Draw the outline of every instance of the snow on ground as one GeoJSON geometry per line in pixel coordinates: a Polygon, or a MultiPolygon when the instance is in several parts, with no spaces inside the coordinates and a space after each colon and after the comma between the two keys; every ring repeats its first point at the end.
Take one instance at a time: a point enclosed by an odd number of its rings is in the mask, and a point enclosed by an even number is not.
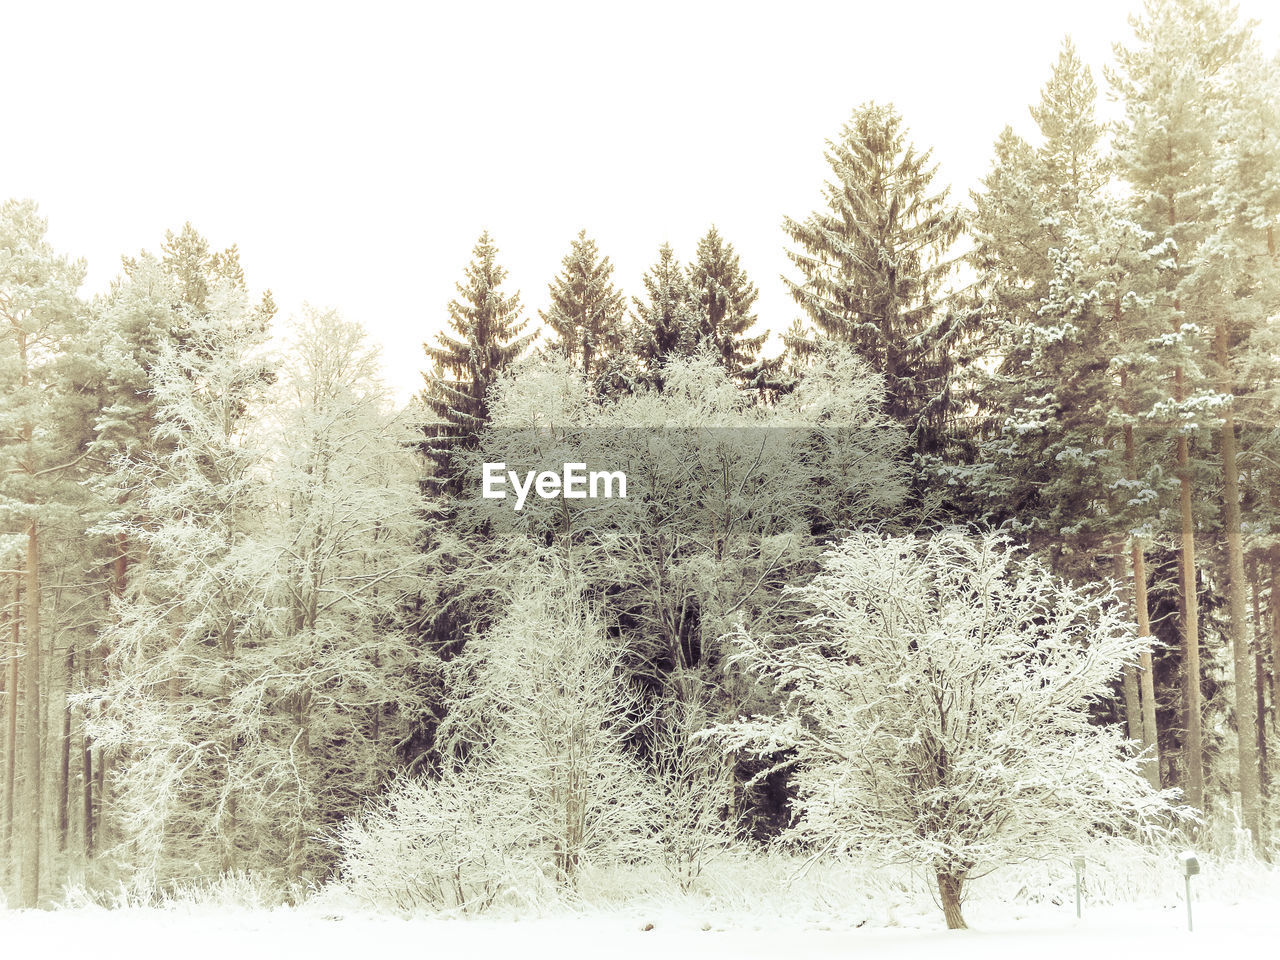
{"type": "Polygon", "coordinates": [[[0,911],[0,943],[6,956],[122,958],[250,960],[257,957],[356,958],[372,955],[473,958],[522,956],[652,958],[721,958],[862,957],[1051,960],[1062,958],[1096,960],[1104,955],[1203,960],[1206,951],[1237,950],[1265,943],[1269,953],[1280,932],[1280,903],[1258,900],[1231,905],[1197,904],[1194,933],[1188,934],[1183,904],[1094,907],[1078,922],[1073,907],[1016,907],[994,903],[972,904],[967,910],[971,931],[945,931],[940,918],[922,913],[893,918],[899,926],[861,927],[835,916],[779,918],[707,911],[705,915],[641,909],[520,919],[403,919],[354,911],[329,912],[316,906],[270,910],[220,909],[193,906],[109,910],[95,907],[42,911],[0,911]]]}

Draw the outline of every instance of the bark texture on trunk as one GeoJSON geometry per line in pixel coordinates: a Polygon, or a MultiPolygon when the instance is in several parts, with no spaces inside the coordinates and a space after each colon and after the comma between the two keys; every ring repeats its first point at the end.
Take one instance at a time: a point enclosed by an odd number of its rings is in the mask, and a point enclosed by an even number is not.
{"type": "Polygon", "coordinates": [[[961,906],[965,879],[963,875],[938,871],[937,876],[937,883],[940,897],[948,929],[968,929],[962,914],[961,906]]]}
{"type": "Polygon", "coordinates": [[[56,814],[59,851],[65,851],[67,847],[70,823],[71,783],[71,751],[72,713],[69,701],[71,690],[74,667],[74,652],[69,648],[66,660],[66,675],[62,698],[62,716],[60,750],[57,785],[57,807],[56,814]]]}
{"type": "MultiPolygon", "coordinates": [[[[1261,815],[1259,790],[1254,656],[1248,639],[1244,564],[1236,438],[1232,406],[1228,405],[1225,410],[1221,433],[1224,515],[1228,561],[1228,616],[1232,647],[1233,671],[1238,749],[1238,782],[1241,798],[1242,819],[1257,846],[1260,837],[1261,815]]],[[[1215,337],[1216,359],[1226,375],[1229,365],[1227,330],[1224,324],[1218,324],[1215,337]]],[[[1226,392],[1231,386],[1228,377],[1222,386],[1226,392]]]]}
{"type": "MultiPolygon", "coordinates": [[[[1139,679],[1141,702],[1144,749],[1149,758],[1144,767],[1148,782],[1157,789],[1161,786],[1153,659],[1149,648],[1141,653],[1139,664],[1139,679]]],[[[1131,549],[1135,594],[1135,607],[1139,636],[1149,641],[1151,636],[1144,550],[1136,539],[1131,549]]]]}
{"type": "Polygon", "coordinates": [[[14,832],[16,767],[19,748],[17,733],[17,722],[19,695],[19,680],[20,618],[21,589],[19,576],[14,573],[12,599],[8,611],[9,639],[7,689],[9,693],[7,701],[5,774],[4,789],[4,811],[5,825],[4,848],[6,862],[10,862],[14,832]]]}
{"type": "MultiPolygon", "coordinates": [[[[1199,616],[1196,577],[1192,484],[1189,469],[1189,440],[1185,435],[1177,438],[1177,466],[1180,478],[1181,553],[1181,607],[1183,612],[1182,639],[1184,738],[1185,795],[1190,806],[1204,810],[1203,742],[1198,620],[1199,616]]],[[[1177,372],[1178,398],[1184,400],[1182,387],[1183,375],[1180,367],[1177,372]]]]}
{"type": "Polygon", "coordinates": [[[25,575],[25,610],[24,680],[23,792],[22,814],[19,820],[17,834],[20,841],[20,865],[19,906],[30,908],[37,906],[40,886],[40,846],[43,829],[42,800],[40,684],[41,680],[39,546],[37,525],[34,518],[29,522],[25,575]]]}
{"type": "MultiPolygon", "coordinates": [[[[1148,649],[1140,655],[1138,665],[1125,668],[1123,679],[1126,719],[1130,739],[1140,742],[1147,758],[1143,765],[1144,777],[1158,789],[1160,782],[1152,656],[1148,649]]],[[[1151,637],[1146,584],[1145,560],[1141,545],[1135,540],[1132,545],[1130,558],[1132,565],[1134,592],[1134,614],[1138,635],[1149,642],[1151,637]]],[[[1118,552],[1114,558],[1117,580],[1126,578],[1125,560],[1118,552]]],[[[1130,433],[1126,443],[1132,442],[1130,433]]]]}
{"type": "Polygon", "coordinates": [[[1269,611],[1271,623],[1272,670],[1272,695],[1273,725],[1280,728],[1280,544],[1270,548],[1270,588],[1269,611]]]}

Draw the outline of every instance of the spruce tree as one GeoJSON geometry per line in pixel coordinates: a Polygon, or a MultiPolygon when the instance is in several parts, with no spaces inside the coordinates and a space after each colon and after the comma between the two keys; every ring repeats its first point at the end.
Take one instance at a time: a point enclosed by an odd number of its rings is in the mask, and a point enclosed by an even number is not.
{"type": "Polygon", "coordinates": [[[503,369],[523,353],[536,334],[524,332],[529,321],[520,318],[521,309],[519,292],[508,295],[500,289],[508,273],[497,261],[498,250],[487,230],[476,243],[462,283],[456,285],[460,297],[448,303],[450,332],[439,333],[434,344],[424,344],[424,350],[432,368],[423,374],[426,385],[422,398],[437,420],[426,427],[428,437],[425,448],[434,461],[437,483],[447,483],[452,470],[451,452],[472,447],[480,430],[488,422],[487,391],[503,369]]]}
{"type": "Polygon", "coordinates": [[[581,372],[587,381],[599,387],[609,365],[609,358],[617,353],[623,342],[624,296],[612,284],[613,267],[608,257],[601,257],[596,244],[583,229],[572,243],[570,251],[562,260],[562,271],[548,287],[552,306],[540,315],[553,334],[552,348],[567,357],[581,372]]]}
{"type": "Polygon", "coordinates": [[[919,152],[909,139],[901,117],[893,107],[869,103],[858,108],[825,153],[834,175],[824,188],[826,206],[802,221],[784,218],[784,230],[797,247],[787,253],[802,275],[798,281],[787,280],[789,290],[822,335],[847,342],[887,379],[887,410],[911,429],[918,452],[933,452],[942,448],[951,410],[951,381],[963,328],[947,310],[945,286],[954,266],[948,254],[962,227],[960,212],[949,202],[946,189],[936,189],[930,151],[919,152]]]}
{"type": "Polygon", "coordinates": [[[663,244],[658,253],[658,258],[642,279],[646,292],[646,298],[633,298],[634,310],[630,333],[631,347],[651,382],[661,385],[661,368],[671,359],[691,355],[696,349],[698,337],[698,324],[687,274],[669,244],[663,244]]]}
{"type": "Polygon", "coordinates": [[[731,244],[724,241],[713,225],[697,244],[696,257],[689,269],[689,287],[698,326],[699,339],[714,349],[732,376],[741,381],[753,374],[760,349],[768,335],[747,336],[758,319],[753,309],[759,292],[748,279],[731,244]]]}
{"type": "MultiPolygon", "coordinates": [[[[1185,792],[1191,805],[1204,807],[1204,763],[1200,653],[1200,615],[1197,585],[1195,478],[1202,459],[1193,455],[1193,440],[1208,433],[1223,401],[1203,374],[1209,348],[1206,339],[1216,320],[1211,288],[1195,267],[1214,226],[1214,169],[1222,121],[1230,106],[1228,71],[1247,44],[1247,30],[1237,22],[1234,9],[1216,0],[1150,0],[1134,24],[1133,42],[1117,47],[1118,67],[1107,75],[1124,107],[1125,118],[1116,135],[1116,155],[1120,174],[1130,186],[1135,220],[1155,237],[1152,246],[1164,251],[1163,268],[1148,292],[1171,340],[1183,354],[1173,368],[1171,397],[1165,409],[1170,422],[1177,425],[1175,465],[1179,486],[1185,748],[1185,792]]],[[[1250,737],[1240,737],[1241,787],[1246,820],[1256,834],[1257,780],[1250,723],[1250,737]]],[[[1251,706],[1236,699],[1241,727],[1253,715],[1251,706]]]]}
{"type": "Polygon", "coordinates": [[[1251,448],[1259,436],[1254,424],[1274,416],[1274,406],[1266,400],[1266,386],[1275,382],[1279,364],[1271,339],[1275,316],[1280,315],[1280,268],[1275,249],[1275,230],[1280,221],[1280,155],[1276,124],[1280,110],[1280,64],[1268,62],[1251,36],[1224,72],[1213,172],[1214,189],[1210,199],[1214,220],[1213,231],[1191,260],[1193,285],[1203,293],[1201,310],[1213,323],[1212,363],[1208,367],[1224,399],[1218,445],[1221,464],[1223,537],[1229,633],[1231,638],[1242,814],[1256,841],[1263,839],[1261,755],[1265,755],[1266,740],[1259,722],[1263,710],[1260,660],[1253,651],[1249,613],[1245,555],[1246,529],[1259,530],[1269,517],[1246,514],[1251,505],[1245,494],[1246,471],[1260,460],[1251,448]]]}

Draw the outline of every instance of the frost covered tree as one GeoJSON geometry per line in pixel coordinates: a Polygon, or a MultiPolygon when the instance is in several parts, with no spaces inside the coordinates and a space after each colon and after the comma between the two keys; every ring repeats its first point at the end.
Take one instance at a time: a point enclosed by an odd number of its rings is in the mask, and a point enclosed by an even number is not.
{"type": "Polygon", "coordinates": [[[487,392],[501,370],[523,354],[536,335],[524,332],[529,321],[522,319],[519,293],[505,294],[501,288],[507,272],[497,261],[497,247],[486,230],[477,241],[462,283],[457,285],[459,296],[448,305],[450,331],[438,334],[435,344],[423,344],[431,369],[424,374],[426,385],[422,397],[436,421],[425,426],[429,434],[426,447],[434,462],[439,484],[447,483],[452,467],[449,451],[454,447],[471,445],[487,420],[487,392]]]}
{"type": "Polygon", "coordinates": [[[401,779],[340,830],[342,877],[360,894],[407,908],[425,905],[481,909],[499,897],[519,896],[544,887],[575,887],[586,870],[632,863],[653,857],[656,790],[627,742],[639,718],[636,695],[620,667],[619,651],[610,644],[597,608],[582,593],[582,583],[553,557],[541,556],[527,543],[518,576],[498,582],[504,612],[491,627],[470,640],[462,654],[447,665],[447,717],[440,729],[439,768],[428,777],[401,779]]]}
{"type": "MultiPolygon", "coordinates": [[[[728,666],[724,637],[739,621],[759,622],[775,616],[782,585],[811,568],[823,537],[864,523],[891,522],[906,496],[905,429],[884,413],[884,381],[845,345],[825,344],[813,353],[804,376],[790,393],[767,405],[733,379],[713,350],[669,361],[662,371],[662,390],[643,390],[602,401],[564,359],[511,368],[494,391],[490,429],[483,435],[471,473],[479,477],[481,461],[501,461],[514,470],[560,470],[564,462],[621,466],[627,473],[627,498],[610,500],[530,498],[517,513],[508,501],[473,498],[458,510],[456,530],[475,546],[456,574],[459,592],[486,606],[487,583],[467,571],[519,570],[524,557],[507,546],[527,540],[545,544],[583,577],[618,624],[614,639],[654,718],[636,737],[645,746],[680,743],[679,719],[700,711],[714,719],[730,719],[755,701],[756,685],[728,666]]],[[[755,800],[721,763],[693,766],[732,822],[756,816],[755,800]]]]}
{"type": "Polygon", "coordinates": [[[282,369],[279,413],[270,480],[271,504],[258,547],[271,560],[270,616],[263,635],[240,649],[234,668],[237,681],[229,702],[239,737],[254,746],[241,791],[239,828],[255,834],[254,860],[283,868],[290,878],[320,876],[329,852],[318,835],[350,813],[387,778],[408,722],[423,708],[407,676],[416,658],[403,622],[406,600],[417,592],[425,558],[420,550],[422,507],[408,421],[395,413],[379,372],[379,357],[362,328],[332,312],[307,307],[294,326],[293,346],[282,369]]]}
{"type": "Polygon", "coordinates": [[[919,152],[910,141],[901,117],[893,107],[870,103],[857,108],[836,139],[828,143],[826,158],[833,174],[823,191],[826,206],[803,220],[784,218],[784,230],[795,246],[787,255],[800,273],[800,280],[787,280],[790,292],[822,335],[849,343],[886,381],[888,413],[905,423],[921,453],[939,450],[951,415],[952,377],[962,329],[947,308],[947,284],[954,266],[949,252],[961,229],[960,212],[948,201],[947,190],[935,187],[930,151],[919,152]]]}
{"type": "Polygon", "coordinates": [[[1266,465],[1265,455],[1256,450],[1258,428],[1274,416],[1275,404],[1267,395],[1280,375],[1280,356],[1274,348],[1275,327],[1280,313],[1280,259],[1276,252],[1275,232],[1280,226],[1280,136],[1275,125],[1280,116],[1280,64],[1265,57],[1256,41],[1250,38],[1227,70],[1222,82],[1228,107],[1220,117],[1211,202],[1215,217],[1214,230],[1197,253],[1188,287],[1201,291],[1197,311],[1213,318],[1212,373],[1224,398],[1218,448],[1220,452],[1228,623],[1231,642],[1239,764],[1238,777],[1245,823],[1258,841],[1265,837],[1260,761],[1267,744],[1258,722],[1264,709],[1257,697],[1264,665],[1254,652],[1251,633],[1257,629],[1257,604],[1250,623],[1245,556],[1247,534],[1266,522],[1245,498],[1248,470],[1266,465]]]}
{"type": "Polygon", "coordinates": [[[96,741],[119,756],[116,816],[138,870],[158,877],[199,866],[218,870],[239,866],[238,770],[250,763],[251,743],[239,739],[230,700],[236,689],[235,661],[240,649],[262,639],[272,613],[262,586],[270,581],[273,560],[257,547],[269,501],[266,482],[267,454],[257,420],[276,368],[264,354],[267,328],[249,309],[244,293],[225,283],[210,291],[204,311],[187,308],[182,343],[163,342],[149,377],[156,404],[155,442],[126,463],[121,474],[135,508],[118,522],[118,531],[138,546],[142,558],[104,641],[109,651],[104,683],[93,699],[100,713],[92,725],[96,741]]]}
{"type": "Polygon", "coordinates": [[[159,442],[127,472],[139,490],[128,532],[142,547],[142,558],[107,639],[111,651],[95,731],[99,743],[120,753],[118,815],[130,853],[145,877],[161,880],[199,870],[253,869],[291,878],[319,875],[327,852],[316,835],[348,813],[388,775],[406,716],[419,708],[405,678],[411,651],[397,620],[421,565],[417,483],[407,428],[392,413],[363,332],[330,313],[310,311],[300,325],[291,360],[277,384],[277,365],[263,353],[267,332],[241,292],[225,283],[212,288],[204,314],[192,313],[182,347],[164,345],[153,372],[159,442]],[[271,398],[274,424],[263,416],[271,398]]]}
{"type": "Polygon", "coordinates": [[[462,758],[473,752],[500,771],[504,788],[524,803],[523,819],[537,854],[557,881],[573,885],[584,866],[625,863],[651,854],[652,789],[628,746],[628,734],[638,720],[636,694],[621,668],[620,651],[610,643],[599,611],[583,593],[582,584],[553,558],[533,558],[518,582],[511,584],[504,615],[490,630],[470,642],[463,656],[449,665],[454,675],[452,707],[439,735],[446,748],[462,758]]]}
{"type": "MultiPolygon", "coordinates": [[[[969,259],[979,277],[977,291],[983,313],[987,374],[978,395],[984,425],[971,466],[959,468],[974,499],[994,522],[1006,522],[1046,555],[1060,574],[1086,579],[1107,575],[1098,558],[1132,564],[1135,619],[1144,635],[1150,634],[1144,540],[1163,533],[1159,515],[1168,502],[1169,484],[1151,452],[1164,437],[1151,414],[1167,395],[1160,382],[1177,355],[1163,346],[1164,327],[1150,309],[1149,285],[1159,267],[1153,239],[1104,188],[1109,163],[1095,111],[1096,86],[1068,39],[1032,113],[1040,136],[1035,148],[1006,128],[997,142],[992,169],[973,196],[975,247],[969,259]]],[[[1124,688],[1132,735],[1156,756],[1155,690],[1149,657],[1127,677],[1124,688]]],[[[1159,766],[1153,758],[1148,771],[1155,779],[1159,766]]]]}
{"type": "MultiPolygon", "coordinates": [[[[170,283],[171,307],[176,310],[181,305],[194,314],[204,314],[208,308],[208,298],[218,285],[227,284],[241,291],[248,290],[237,244],[220,250],[214,249],[206,238],[188,220],[178,232],[167,230],[158,257],[144,251],[137,257],[122,257],[125,276],[131,278],[140,263],[158,264],[170,283]]],[[[254,310],[261,322],[268,323],[275,316],[276,308],[270,291],[265,291],[254,310]]]]}
{"type": "Polygon", "coordinates": [[[605,373],[610,357],[616,354],[622,343],[625,299],[612,283],[613,266],[608,257],[601,257],[596,244],[583,229],[572,242],[570,251],[562,260],[562,270],[549,286],[550,307],[540,315],[552,333],[551,347],[572,361],[589,383],[596,384],[605,373]]]}
{"type": "Polygon", "coordinates": [[[967,881],[1002,865],[1068,854],[1089,836],[1140,837],[1170,812],[1169,801],[1146,781],[1119,728],[1093,724],[1089,710],[1147,644],[1105,594],[1072,587],[996,533],[976,537],[951,528],[924,539],[857,533],[827,550],[814,580],[790,591],[800,610],[790,628],[774,636],[742,631],[740,660],[776,691],[782,705],[776,716],[749,718],[713,729],[726,747],[778,758],[795,769],[795,838],[829,850],[859,850],[873,858],[922,866],[934,875],[948,927],[965,927],[961,906],[967,881]]]}

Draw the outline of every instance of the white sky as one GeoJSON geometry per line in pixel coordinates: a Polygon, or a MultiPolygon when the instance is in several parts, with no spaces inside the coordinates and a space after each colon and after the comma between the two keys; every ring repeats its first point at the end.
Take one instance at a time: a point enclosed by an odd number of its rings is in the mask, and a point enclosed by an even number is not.
{"type": "MultiPolygon", "coordinates": [[[[1100,68],[1139,2],[970,2],[612,3],[286,4],[250,3],[74,4],[0,1],[5,86],[0,164],[0,197],[30,196],[41,204],[55,246],[89,260],[88,294],[105,289],[124,254],[159,247],[164,231],[190,219],[218,248],[237,241],[251,288],[271,287],[285,317],[304,301],[338,308],[367,327],[383,347],[387,378],[403,398],[420,386],[421,343],[446,323],[446,309],[481,228],[489,228],[529,314],[546,305],[546,289],[573,237],[584,226],[616,266],[615,280],[629,296],[641,293],[640,277],[667,239],[685,259],[709,224],[717,223],[759,288],[762,323],[782,331],[797,312],[778,275],[788,270],[780,221],[813,210],[826,172],[822,151],[857,104],[868,99],[895,102],[920,146],[933,145],[941,176],[964,198],[988,167],[992,142],[1005,123],[1029,134],[1028,105],[1037,99],[1064,34],[1070,32],[1105,94],[1100,68]]],[[[1267,0],[1243,0],[1268,50],[1276,51],[1280,20],[1267,0]]]]}

